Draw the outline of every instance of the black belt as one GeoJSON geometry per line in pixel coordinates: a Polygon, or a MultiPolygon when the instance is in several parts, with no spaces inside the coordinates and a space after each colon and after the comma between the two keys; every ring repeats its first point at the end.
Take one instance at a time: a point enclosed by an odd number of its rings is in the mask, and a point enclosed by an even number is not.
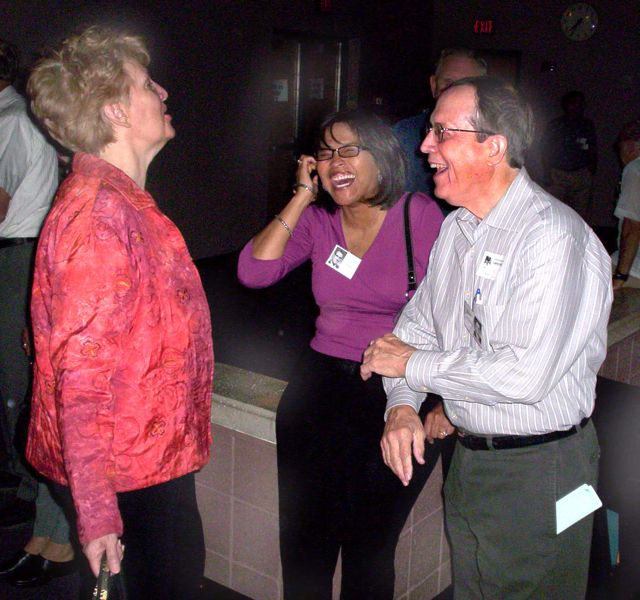
{"type": "Polygon", "coordinates": [[[0,238],[0,249],[13,246],[26,244],[29,243],[34,242],[38,239],[35,237],[17,237],[15,238],[0,238]]]}
{"type": "Polygon", "coordinates": [[[467,448],[473,450],[489,450],[512,449],[542,444],[565,438],[570,436],[586,426],[590,419],[585,417],[578,426],[575,425],[569,429],[561,431],[557,431],[539,435],[519,436],[476,436],[459,432],[457,438],[460,443],[467,448]]]}

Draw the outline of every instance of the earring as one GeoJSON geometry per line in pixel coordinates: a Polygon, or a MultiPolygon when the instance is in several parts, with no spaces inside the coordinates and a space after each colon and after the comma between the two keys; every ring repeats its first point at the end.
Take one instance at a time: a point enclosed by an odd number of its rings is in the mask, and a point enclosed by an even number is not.
{"type": "Polygon", "coordinates": [[[381,173],[382,172],[378,172],[377,177],[377,181],[378,185],[382,184],[383,178],[383,177],[381,173]]]}

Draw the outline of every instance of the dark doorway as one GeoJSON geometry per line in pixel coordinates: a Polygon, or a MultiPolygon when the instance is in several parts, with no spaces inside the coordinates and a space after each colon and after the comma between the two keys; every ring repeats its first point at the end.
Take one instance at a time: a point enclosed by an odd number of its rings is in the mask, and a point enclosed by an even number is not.
{"type": "Polygon", "coordinates": [[[323,117],[343,107],[346,98],[347,66],[347,50],[349,46],[347,40],[279,32],[274,34],[270,63],[272,90],[269,115],[270,130],[269,135],[270,150],[268,214],[276,213],[290,197],[290,188],[297,158],[300,154],[313,151],[313,138],[317,127],[323,117]]]}
{"type": "Polygon", "coordinates": [[[487,74],[490,76],[498,77],[507,81],[517,87],[519,83],[520,75],[521,52],[517,51],[495,50],[481,50],[476,53],[487,62],[487,74]]]}

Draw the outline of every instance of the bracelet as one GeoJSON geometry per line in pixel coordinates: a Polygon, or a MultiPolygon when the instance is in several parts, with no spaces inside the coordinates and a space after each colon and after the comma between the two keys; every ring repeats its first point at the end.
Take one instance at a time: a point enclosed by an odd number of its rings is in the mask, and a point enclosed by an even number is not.
{"type": "Polygon", "coordinates": [[[624,282],[628,281],[629,275],[630,274],[624,274],[616,270],[613,276],[614,281],[615,280],[620,280],[624,282]]]}
{"type": "Polygon", "coordinates": [[[294,237],[293,236],[293,233],[291,229],[288,224],[284,221],[279,214],[275,214],[274,216],[281,224],[286,230],[288,233],[290,238],[294,237]]]}
{"type": "Polygon", "coordinates": [[[306,189],[308,191],[312,193],[315,198],[316,193],[315,193],[313,188],[306,184],[300,182],[296,182],[292,187],[294,193],[296,193],[297,189],[300,188],[306,189]]]}

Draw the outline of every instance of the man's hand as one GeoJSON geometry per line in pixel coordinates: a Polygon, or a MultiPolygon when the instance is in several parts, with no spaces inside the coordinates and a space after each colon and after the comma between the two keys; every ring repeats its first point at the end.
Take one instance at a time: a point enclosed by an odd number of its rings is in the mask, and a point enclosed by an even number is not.
{"type": "Polygon", "coordinates": [[[122,560],[124,551],[124,547],[115,533],[110,533],[96,539],[92,540],[83,546],[83,551],[90,565],[93,574],[98,577],[102,555],[106,552],[109,571],[114,574],[120,572],[120,564],[122,560]]]}
{"type": "Polygon", "coordinates": [[[363,363],[361,366],[361,376],[363,380],[369,379],[374,372],[384,376],[391,377],[404,377],[407,363],[416,348],[404,343],[397,337],[391,333],[387,333],[382,337],[373,340],[365,351],[363,357],[363,363]]]}
{"type": "Polygon", "coordinates": [[[384,462],[399,478],[404,486],[408,485],[412,477],[413,468],[412,461],[412,452],[418,464],[424,464],[424,447],[425,431],[422,423],[414,408],[406,405],[393,407],[389,412],[381,443],[382,454],[384,462]]]}
{"type": "Polygon", "coordinates": [[[4,220],[8,211],[9,205],[11,200],[11,196],[8,193],[4,188],[0,187],[0,222],[1,224],[4,220]]]}
{"type": "Polygon", "coordinates": [[[623,288],[625,282],[623,280],[614,278],[612,281],[612,287],[614,292],[623,288]]]}
{"type": "Polygon", "coordinates": [[[439,402],[427,415],[425,420],[424,427],[426,438],[429,443],[432,445],[435,439],[443,439],[455,432],[455,428],[450,422],[446,416],[442,402],[439,402]]]}

